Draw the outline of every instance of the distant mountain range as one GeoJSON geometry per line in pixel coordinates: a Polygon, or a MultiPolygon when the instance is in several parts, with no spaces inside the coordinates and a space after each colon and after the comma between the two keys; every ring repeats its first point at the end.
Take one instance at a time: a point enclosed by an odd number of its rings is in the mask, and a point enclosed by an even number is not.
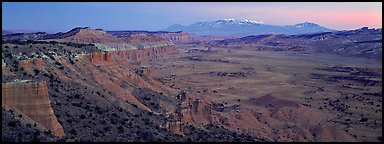
{"type": "Polygon", "coordinates": [[[168,27],[165,31],[173,31],[171,32],[180,31],[189,32],[189,33],[201,35],[226,36],[243,36],[265,34],[281,34],[292,35],[309,33],[326,32],[336,31],[331,29],[326,28],[314,23],[306,22],[293,25],[280,26],[276,25],[265,24],[264,22],[248,20],[223,19],[222,19],[217,21],[197,22],[187,26],[185,26],[178,24],[172,25],[168,27]]]}
{"type": "Polygon", "coordinates": [[[295,35],[284,35],[280,34],[276,35],[272,34],[247,36],[239,38],[222,40],[215,41],[211,43],[216,47],[220,47],[249,49],[253,49],[259,51],[291,51],[301,53],[324,53],[335,54],[343,56],[357,57],[372,58],[378,60],[382,60],[382,28],[376,29],[368,29],[366,26],[360,29],[341,31],[329,32],[295,35]]]}
{"type": "Polygon", "coordinates": [[[12,32],[10,31],[2,30],[2,35],[12,34],[12,32]]]}

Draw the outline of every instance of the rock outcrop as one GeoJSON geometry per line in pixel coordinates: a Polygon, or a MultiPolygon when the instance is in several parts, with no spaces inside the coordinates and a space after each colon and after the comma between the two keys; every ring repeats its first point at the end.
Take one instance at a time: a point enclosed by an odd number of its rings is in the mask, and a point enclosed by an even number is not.
{"type": "Polygon", "coordinates": [[[213,119],[212,114],[212,110],[207,101],[202,100],[193,95],[190,94],[185,92],[183,92],[178,95],[177,94],[177,99],[181,100],[181,103],[179,104],[179,108],[177,112],[179,118],[181,123],[191,124],[194,125],[199,126],[203,126],[210,123],[213,119]]]}
{"type": "Polygon", "coordinates": [[[180,117],[181,122],[189,124],[192,124],[194,122],[192,117],[190,108],[185,108],[187,109],[182,109],[180,112],[180,116],[181,118],[180,117]]]}
{"type": "Polygon", "coordinates": [[[5,64],[4,59],[2,59],[2,67],[5,67],[6,66],[6,62],[5,64]]]}
{"type": "Polygon", "coordinates": [[[207,124],[211,121],[211,117],[212,113],[210,107],[202,101],[198,99],[196,100],[194,100],[191,105],[191,114],[194,122],[199,123],[197,124],[203,125],[207,124]]]}
{"type": "Polygon", "coordinates": [[[82,44],[99,43],[115,43],[115,44],[119,43],[123,43],[123,41],[116,38],[108,34],[104,31],[100,30],[93,30],[88,27],[84,27],[84,28],[79,27],[73,29],[68,32],[64,33],[59,33],[52,35],[46,36],[45,39],[48,40],[53,40],[61,42],[69,42],[82,44]]]}
{"type": "Polygon", "coordinates": [[[179,53],[178,49],[173,45],[169,46],[167,46],[148,48],[142,49],[124,50],[118,51],[104,52],[100,52],[92,53],[88,56],[90,56],[90,60],[96,64],[103,63],[109,63],[113,61],[114,58],[118,61],[125,61],[129,60],[138,61],[148,60],[151,59],[159,57],[157,56],[162,56],[171,54],[176,55],[179,53]]]}
{"type": "Polygon", "coordinates": [[[2,75],[7,76],[11,76],[15,74],[11,72],[9,68],[8,69],[6,62],[5,64],[4,59],[2,59],[2,75]]]}
{"type": "Polygon", "coordinates": [[[19,62],[20,67],[24,70],[22,71],[24,71],[28,74],[33,75],[33,72],[31,67],[33,62],[31,61],[33,60],[22,60],[20,61],[19,62]]]}
{"type": "Polygon", "coordinates": [[[179,121],[175,122],[167,122],[166,127],[170,132],[176,134],[183,135],[182,125],[183,124],[179,121]]]}
{"type": "Polygon", "coordinates": [[[51,106],[46,83],[44,82],[37,82],[37,83],[25,81],[18,82],[2,83],[2,107],[8,108],[13,110],[19,113],[28,121],[32,123],[36,122],[38,126],[40,126],[46,129],[51,130],[54,135],[59,136],[64,136],[64,131],[62,127],[58,121],[51,106]]]}
{"type": "Polygon", "coordinates": [[[112,62],[112,58],[111,53],[105,52],[94,52],[96,53],[91,53],[90,56],[90,61],[95,64],[99,64],[103,63],[105,64],[110,63],[112,62]]]}

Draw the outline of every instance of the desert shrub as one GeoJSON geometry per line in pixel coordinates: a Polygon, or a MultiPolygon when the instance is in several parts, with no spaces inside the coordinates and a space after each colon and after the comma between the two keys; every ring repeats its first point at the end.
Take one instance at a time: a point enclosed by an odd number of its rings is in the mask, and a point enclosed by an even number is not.
{"type": "Polygon", "coordinates": [[[100,123],[104,125],[106,125],[108,123],[104,120],[100,120],[100,123]]]}
{"type": "Polygon", "coordinates": [[[114,112],[113,111],[111,115],[115,117],[118,117],[118,115],[114,112]]]}
{"type": "Polygon", "coordinates": [[[118,129],[119,133],[124,133],[125,132],[124,127],[120,125],[119,127],[118,125],[118,129]]]}
{"type": "Polygon", "coordinates": [[[121,125],[125,125],[126,123],[124,120],[120,122],[121,125]]]}
{"type": "Polygon", "coordinates": [[[70,58],[70,62],[73,66],[75,63],[75,61],[71,59],[70,58]]]}
{"type": "Polygon", "coordinates": [[[9,121],[8,124],[8,126],[13,127],[13,128],[16,127],[16,121],[9,121]]]}
{"type": "Polygon", "coordinates": [[[117,124],[115,120],[112,118],[111,119],[111,124],[116,125],[117,124]]]}
{"type": "Polygon", "coordinates": [[[34,69],[35,75],[38,75],[40,72],[38,69],[34,69]]]}
{"type": "Polygon", "coordinates": [[[51,130],[48,130],[43,132],[47,135],[51,134],[51,130]]]}
{"type": "Polygon", "coordinates": [[[89,110],[90,110],[90,106],[88,105],[87,104],[84,108],[84,109],[89,110]]]}
{"type": "Polygon", "coordinates": [[[100,135],[96,132],[92,132],[92,133],[95,137],[99,137],[100,135]]]}
{"type": "Polygon", "coordinates": [[[104,129],[104,131],[109,132],[110,130],[110,126],[106,126],[104,129]]]}
{"type": "Polygon", "coordinates": [[[367,122],[368,120],[368,118],[363,117],[358,121],[363,122],[367,122]]]}
{"type": "Polygon", "coordinates": [[[98,114],[103,114],[103,110],[98,106],[96,106],[95,109],[98,114]]]}
{"type": "Polygon", "coordinates": [[[77,135],[77,133],[75,129],[71,129],[69,132],[73,135],[77,135]]]}
{"type": "Polygon", "coordinates": [[[77,99],[79,99],[80,95],[81,94],[75,94],[74,98],[75,97],[77,99]]]}

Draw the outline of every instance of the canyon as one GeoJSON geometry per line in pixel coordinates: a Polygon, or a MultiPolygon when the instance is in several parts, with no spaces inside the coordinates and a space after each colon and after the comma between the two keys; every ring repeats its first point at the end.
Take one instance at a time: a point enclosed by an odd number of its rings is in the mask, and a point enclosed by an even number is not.
{"type": "Polygon", "coordinates": [[[123,142],[140,141],[210,141],[214,142],[231,141],[307,141],[311,142],[334,141],[381,141],[382,83],[381,63],[377,60],[381,54],[381,44],[377,42],[381,30],[370,30],[362,29],[354,31],[289,36],[279,35],[266,35],[237,38],[228,38],[213,36],[198,36],[183,32],[113,31],[107,31],[80,26],[65,33],[49,34],[10,34],[3,36],[2,53],[2,87],[3,141],[65,141],[69,142],[82,141],[119,141],[123,142]],[[343,51],[322,53],[322,43],[336,43],[341,41],[345,44],[336,45],[334,49],[347,45],[357,50],[346,49],[343,51]],[[368,45],[371,48],[363,53],[355,52],[368,45]],[[351,37],[358,41],[350,42],[351,37]],[[303,41],[310,46],[305,48],[303,41]],[[334,54],[339,54],[348,57],[341,57],[334,54]]]}
{"type": "MultiPolygon", "coordinates": [[[[135,34],[123,39],[118,39],[98,30],[91,30],[87,28],[75,29],[50,39],[36,41],[18,42],[13,41],[3,46],[3,70],[8,70],[8,73],[3,72],[3,85],[2,89],[3,97],[3,114],[19,112],[26,121],[21,120],[21,127],[30,125],[34,125],[35,133],[39,131],[46,131],[43,136],[32,138],[36,140],[44,139],[50,141],[63,139],[67,141],[88,140],[101,140],[105,134],[112,134],[123,131],[133,131],[134,137],[123,137],[118,141],[141,140],[148,141],[148,134],[157,133],[156,137],[163,140],[171,139],[179,141],[187,137],[198,139],[220,139],[211,137],[203,138],[184,134],[180,119],[177,119],[177,100],[174,96],[177,90],[165,86],[153,78],[157,72],[147,67],[144,63],[163,57],[178,57],[179,51],[174,44],[158,36],[150,36],[143,34],[135,34]],[[132,46],[125,49],[110,44],[118,41],[125,45],[132,46]],[[100,126],[87,126],[99,121],[85,122],[97,118],[102,121],[100,126]],[[111,131],[105,120],[112,125],[121,125],[114,128],[119,130],[115,132],[111,131]],[[147,125],[145,130],[132,129],[131,125],[138,126],[147,125]],[[118,124],[114,121],[129,122],[131,126],[118,124]],[[122,118],[109,121],[108,113],[112,114],[113,118],[120,117],[122,118]],[[35,100],[28,100],[34,95],[42,97],[35,100]],[[28,81],[40,81],[34,85],[29,84],[28,81]],[[88,129],[89,133],[81,133],[83,128],[88,129]],[[144,97],[143,94],[150,94],[150,97],[144,97]],[[102,45],[109,49],[104,49],[98,45],[102,45]],[[74,127],[83,127],[75,131],[74,127]],[[30,106],[27,110],[23,105],[30,106]],[[129,116],[133,119],[128,121],[129,116]],[[163,127],[164,123],[169,125],[163,127]],[[140,119],[145,117],[145,121],[140,119]],[[98,136],[90,136],[89,134],[98,136]]],[[[196,110],[190,112],[195,121],[206,121],[200,104],[187,105],[196,110]]],[[[13,123],[4,139],[10,139],[11,134],[15,124],[13,123]]],[[[225,129],[220,137],[228,135],[235,136],[225,129]]],[[[201,130],[198,134],[207,133],[201,130]]],[[[31,132],[26,130],[25,134],[31,132]]]]}

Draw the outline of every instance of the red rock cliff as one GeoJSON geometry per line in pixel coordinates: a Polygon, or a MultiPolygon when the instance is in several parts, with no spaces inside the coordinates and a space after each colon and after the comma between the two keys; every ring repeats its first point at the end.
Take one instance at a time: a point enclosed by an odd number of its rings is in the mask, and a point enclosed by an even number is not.
{"type": "Polygon", "coordinates": [[[45,82],[34,83],[32,82],[12,82],[10,83],[2,83],[2,107],[12,109],[22,114],[24,118],[28,121],[37,123],[46,129],[51,130],[54,135],[59,136],[64,136],[64,131],[62,127],[58,121],[50,104],[50,99],[49,101],[47,86],[45,82]]]}
{"type": "Polygon", "coordinates": [[[169,46],[167,46],[151,48],[142,49],[124,50],[119,51],[103,52],[96,52],[89,55],[89,59],[94,63],[96,64],[111,63],[115,59],[118,61],[126,61],[128,60],[139,61],[151,59],[160,56],[172,54],[176,55],[179,53],[177,48],[173,45],[169,46]]]}

